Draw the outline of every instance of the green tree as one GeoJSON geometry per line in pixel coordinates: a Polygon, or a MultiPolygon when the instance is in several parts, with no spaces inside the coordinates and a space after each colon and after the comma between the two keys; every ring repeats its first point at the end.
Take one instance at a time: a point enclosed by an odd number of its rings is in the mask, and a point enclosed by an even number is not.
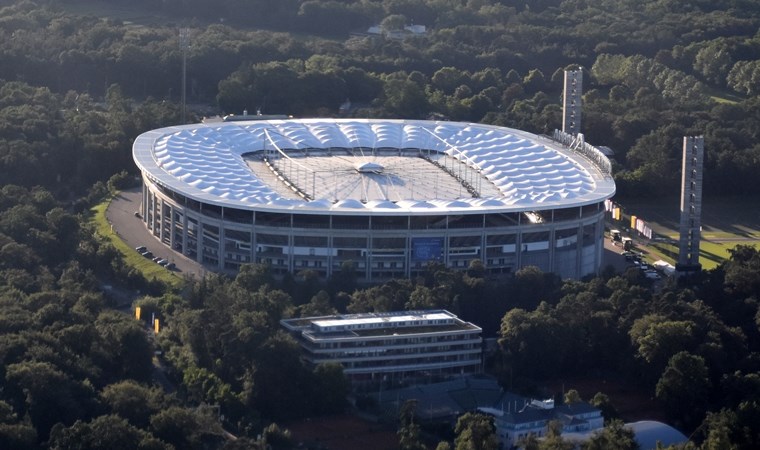
{"type": "Polygon", "coordinates": [[[260,264],[245,264],[241,266],[235,278],[235,283],[251,291],[255,291],[267,285],[272,286],[274,283],[274,279],[271,272],[271,267],[266,264],[260,264]]]}
{"type": "Polygon", "coordinates": [[[50,448],[55,449],[68,449],[75,448],[85,450],[111,449],[118,450],[130,450],[134,449],[145,450],[166,450],[173,448],[144,431],[131,425],[124,419],[114,415],[100,416],[89,422],[78,421],[68,428],[58,425],[51,431],[50,448]]]}
{"type": "Polygon", "coordinates": [[[577,390],[573,389],[571,389],[564,393],[564,403],[567,404],[573,404],[582,401],[581,397],[577,390]]]}
{"type": "Polygon", "coordinates": [[[731,293],[744,296],[760,295],[760,276],[757,275],[760,271],[760,253],[756,248],[745,245],[739,245],[729,250],[730,256],[730,260],[724,263],[725,277],[724,283],[731,293]]]}
{"type": "Polygon", "coordinates": [[[656,390],[656,396],[663,404],[674,419],[686,426],[694,426],[700,422],[708,402],[708,396],[710,389],[710,382],[708,378],[708,370],[702,357],[696,356],[682,350],[671,357],[665,370],[657,383],[656,390]]]}
{"type": "Polygon", "coordinates": [[[523,86],[525,90],[528,94],[534,94],[545,89],[546,82],[543,73],[538,69],[532,69],[526,76],[523,80],[523,86]]]}
{"type": "Polygon", "coordinates": [[[540,442],[537,436],[533,433],[528,433],[528,434],[518,439],[516,445],[520,448],[524,450],[539,450],[540,442]]]}
{"type": "Polygon", "coordinates": [[[158,412],[150,417],[150,428],[153,434],[165,442],[179,448],[199,448],[204,440],[221,442],[221,428],[217,422],[217,417],[203,414],[186,408],[172,406],[158,412]]]}
{"type": "Polygon", "coordinates": [[[694,65],[694,69],[705,77],[709,82],[718,85],[723,85],[726,81],[726,77],[733,65],[733,61],[730,53],[725,43],[713,41],[699,50],[695,56],[694,65]]]}
{"type": "Polygon", "coordinates": [[[727,83],[730,88],[739,93],[746,95],[757,95],[760,91],[760,61],[754,60],[752,61],[739,61],[734,64],[727,76],[727,83]]]}
{"type": "Polygon", "coordinates": [[[455,431],[456,437],[454,442],[456,450],[496,450],[498,447],[498,439],[495,433],[495,428],[492,417],[478,413],[466,413],[460,416],[455,427],[455,431]]]}
{"type": "Polygon", "coordinates": [[[582,450],[639,450],[640,447],[636,439],[635,434],[630,428],[626,428],[621,420],[616,419],[607,424],[600,432],[593,434],[589,440],[582,445],[582,450]]]}
{"type": "Polygon", "coordinates": [[[226,383],[215,374],[207,369],[191,366],[184,370],[183,375],[183,384],[186,388],[190,399],[196,402],[204,402],[214,404],[228,405],[236,399],[230,385],[226,383]]]}
{"type": "Polygon", "coordinates": [[[95,327],[100,337],[98,353],[98,360],[108,376],[117,379],[124,377],[140,380],[146,380],[150,378],[152,367],[152,346],[147,337],[145,331],[140,324],[127,315],[113,311],[103,311],[95,321],[95,327]]]}
{"type": "Polygon", "coordinates": [[[110,193],[114,195],[120,190],[130,187],[135,184],[134,177],[129,174],[126,170],[122,170],[122,171],[113,175],[108,179],[107,184],[110,193]]]}
{"type": "Polygon", "coordinates": [[[35,428],[27,421],[19,422],[18,418],[11,405],[0,399],[0,448],[12,450],[19,450],[33,448],[37,442],[37,434],[35,428]]]}
{"type": "Polygon", "coordinates": [[[395,77],[385,81],[382,106],[391,114],[401,117],[414,119],[423,117],[428,111],[428,105],[427,98],[423,89],[416,83],[407,79],[400,79],[395,77]]]}
{"type": "Polygon", "coordinates": [[[315,401],[317,412],[324,414],[338,414],[344,412],[347,402],[347,397],[350,391],[350,384],[344,373],[342,365],[336,362],[319,364],[314,370],[315,383],[312,387],[317,398],[315,401]]]}
{"type": "Polygon", "coordinates": [[[426,447],[422,442],[420,438],[420,426],[415,421],[415,415],[417,404],[417,400],[406,400],[401,407],[399,413],[399,425],[397,433],[399,440],[399,446],[401,450],[424,450],[426,447]]]}
{"type": "Polygon", "coordinates": [[[557,421],[550,421],[547,425],[547,433],[545,438],[539,442],[538,450],[571,450],[575,447],[573,443],[565,441],[561,436],[562,428],[562,424],[557,421]]]}
{"type": "Polygon", "coordinates": [[[301,416],[309,411],[307,402],[309,398],[307,381],[312,379],[311,374],[301,361],[301,353],[299,345],[291,336],[279,331],[267,339],[258,350],[255,361],[254,381],[253,385],[255,392],[250,406],[254,406],[268,417],[278,420],[301,416]]]}
{"type": "Polygon", "coordinates": [[[360,10],[347,3],[335,1],[324,1],[303,1],[298,11],[298,19],[304,29],[316,33],[343,36],[353,30],[371,25],[371,19],[362,14],[360,10]]]}
{"type": "Polygon", "coordinates": [[[7,382],[5,388],[9,395],[15,395],[23,405],[23,414],[28,414],[40,438],[45,440],[54,424],[60,423],[71,424],[79,418],[87,417],[94,412],[96,406],[95,401],[95,391],[90,383],[72,379],[70,374],[62,371],[49,362],[26,361],[8,365],[5,369],[5,377],[7,382]]]}
{"type": "Polygon", "coordinates": [[[312,297],[309,303],[299,306],[301,317],[310,317],[332,315],[337,314],[337,310],[331,305],[331,300],[329,295],[325,290],[320,290],[317,294],[312,297]]]}
{"type": "Polygon", "coordinates": [[[287,450],[295,448],[295,443],[289,430],[281,428],[275,423],[272,423],[263,430],[262,437],[264,448],[275,450],[287,450]]]}
{"type": "Polygon", "coordinates": [[[349,293],[354,291],[356,287],[356,282],[357,276],[355,262],[350,260],[341,262],[340,270],[334,273],[329,281],[329,285],[332,292],[338,293],[340,292],[349,293]]]}
{"type": "Polygon", "coordinates": [[[431,78],[432,86],[444,92],[445,94],[450,95],[454,93],[455,89],[469,81],[469,73],[460,70],[454,67],[443,67],[436,71],[431,78]]]}
{"type": "Polygon", "coordinates": [[[637,355],[648,363],[653,364],[657,371],[663,368],[670,358],[681,350],[687,348],[692,348],[695,343],[695,324],[690,321],[673,321],[657,315],[647,315],[635,321],[629,333],[633,344],[637,349],[637,355]]]}
{"type": "Polygon", "coordinates": [[[110,409],[110,412],[128,420],[130,424],[144,429],[149,423],[149,417],[169,405],[169,401],[165,398],[160,388],[154,387],[146,387],[132,380],[125,380],[104,387],[100,393],[100,397],[105,405],[110,409]]]}
{"type": "Polygon", "coordinates": [[[594,396],[589,403],[593,406],[597,408],[601,411],[606,423],[614,419],[618,418],[618,413],[615,407],[612,403],[609,397],[605,394],[601,392],[597,392],[594,396]]]}
{"type": "Polygon", "coordinates": [[[408,19],[404,15],[400,14],[393,14],[386,17],[382,20],[380,24],[384,31],[387,32],[402,30],[408,23],[408,19]]]}
{"type": "Polygon", "coordinates": [[[718,412],[708,412],[704,422],[703,421],[702,428],[706,428],[706,436],[701,448],[703,450],[736,450],[740,447],[733,441],[733,437],[738,420],[736,413],[729,410],[724,409],[718,412]]]}

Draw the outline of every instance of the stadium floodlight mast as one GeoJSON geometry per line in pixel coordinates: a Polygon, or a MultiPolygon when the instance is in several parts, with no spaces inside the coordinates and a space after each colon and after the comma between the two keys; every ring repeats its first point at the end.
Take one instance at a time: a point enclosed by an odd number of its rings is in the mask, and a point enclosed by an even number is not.
{"type": "Polygon", "coordinates": [[[182,83],[181,90],[182,88],[181,99],[182,106],[181,119],[181,123],[186,124],[186,82],[187,60],[187,53],[190,41],[190,32],[189,28],[179,28],[179,45],[182,52],[182,83]]]}

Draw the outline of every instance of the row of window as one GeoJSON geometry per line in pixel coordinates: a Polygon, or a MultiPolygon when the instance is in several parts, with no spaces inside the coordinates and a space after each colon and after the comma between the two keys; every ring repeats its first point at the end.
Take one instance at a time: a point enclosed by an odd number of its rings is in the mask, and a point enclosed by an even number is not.
{"type": "MultiPolygon", "coordinates": [[[[221,259],[224,269],[237,270],[242,263],[269,263],[278,274],[292,270],[307,269],[316,270],[326,276],[339,269],[345,261],[353,261],[359,276],[379,279],[406,276],[413,272],[424,269],[426,262],[432,259],[446,262],[449,267],[466,268],[472,259],[480,259],[485,262],[488,270],[512,271],[519,265],[533,264],[547,270],[560,270],[548,260],[533,261],[528,254],[533,253],[550,254],[562,250],[575,250],[579,247],[592,248],[597,246],[598,223],[566,229],[539,231],[524,230],[509,234],[427,237],[421,238],[410,236],[295,236],[289,229],[287,234],[262,233],[257,230],[239,230],[202,223],[146,190],[144,194],[145,218],[149,229],[164,243],[187,256],[218,267],[221,259]],[[198,238],[203,244],[198,249],[198,238]],[[357,246],[348,249],[340,246],[357,246]],[[518,249],[523,256],[517,256],[518,249]]],[[[597,257],[591,255],[593,261],[585,261],[586,257],[581,258],[583,273],[594,272],[597,257]]],[[[568,267],[566,276],[577,276],[575,269],[568,267]]],[[[362,220],[380,220],[375,217],[362,217],[362,220]]],[[[562,209],[551,213],[555,219],[562,209]]],[[[570,257],[566,262],[572,265],[574,258],[570,257]]],[[[295,214],[280,214],[291,217],[290,224],[295,214]]]]}
{"type": "Polygon", "coordinates": [[[413,337],[393,336],[393,338],[379,339],[370,339],[339,341],[324,341],[313,344],[321,348],[350,348],[355,347],[388,346],[445,342],[478,339],[480,334],[480,329],[477,332],[464,334],[439,334],[434,336],[418,337],[413,337]]]}
{"type": "Polygon", "coordinates": [[[150,189],[155,189],[181,206],[187,209],[215,219],[269,227],[352,229],[443,229],[466,228],[486,228],[512,226],[523,224],[560,222],[579,219],[592,216],[604,210],[602,203],[594,203],[589,205],[559,209],[525,212],[482,214],[463,214],[424,216],[366,216],[304,214],[263,212],[218,206],[199,202],[167,189],[159,184],[145,184],[150,189]]]}
{"type": "Polygon", "coordinates": [[[359,369],[376,368],[381,371],[384,368],[419,366],[433,364],[456,363],[469,363],[472,365],[479,365],[481,360],[479,353],[478,355],[456,355],[437,357],[418,358],[398,360],[361,361],[347,361],[342,363],[345,369],[359,369]]]}

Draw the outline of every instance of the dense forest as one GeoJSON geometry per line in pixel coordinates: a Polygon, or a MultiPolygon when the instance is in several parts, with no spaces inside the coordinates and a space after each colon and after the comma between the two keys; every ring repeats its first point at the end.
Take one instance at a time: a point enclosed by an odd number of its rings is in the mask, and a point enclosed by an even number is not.
{"type": "MultiPolygon", "coordinates": [[[[86,114],[101,106],[111,86],[116,84],[126,98],[141,105],[145,99],[176,106],[181,96],[182,51],[178,41],[178,26],[188,27],[190,43],[187,50],[188,99],[201,113],[240,113],[245,110],[298,116],[334,116],[347,98],[354,105],[348,115],[411,118],[440,118],[501,124],[545,134],[560,125],[561,71],[571,65],[585,68],[583,130],[589,142],[614,148],[618,165],[617,178],[620,196],[649,195],[677,185],[681,137],[686,134],[704,134],[706,151],[706,195],[758,193],[754,177],[758,156],[758,103],[760,68],[760,8],[753,1],[634,1],[540,1],[446,0],[326,1],[277,0],[200,2],[191,0],[155,2],[91,1],[92,5],[143,5],[144,15],[157,14],[172,24],[145,26],[67,14],[66,7],[82,1],[61,0],[43,3],[7,1],[0,13],[0,79],[47,88],[61,100],[70,96],[67,107],[86,114]],[[400,40],[362,34],[373,23],[393,29],[412,23],[427,26],[426,34],[400,40]]],[[[17,149],[14,153],[30,154],[4,163],[2,168],[14,173],[17,166],[34,165],[40,150],[27,152],[17,149]]],[[[137,122],[118,143],[125,145],[146,124],[137,122]]],[[[67,112],[59,110],[39,111],[33,122],[49,122],[47,115],[67,112]]],[[[38,127],[28,131],[32,140],[45,130],[38,127]]],[[[158,124],[176,123],[165,117],[158,124]]]]}
{"type": "MultiPolygon", "coordinates": [[[[432,264],[423,278],[357,287],[349,270],[325,281],[306,271],[275,281],[264,266],[246,266],[235,279],[212,275],[174,291],[128,267],[113,246],[95,234],[88,221],[88,208],[124,185],[135,171],[130,144],[141,131],[181,123],[181,54],[177,27],[188,27],[192,39],[187,50],[188,98],[192,115],[241,113],[243,109],[299,116],[338,116],[341,103],[352,102],[347,117],[427,118],[484,122],[546,133],[559,126],[562,70],[579,66],[585,71],[583,130],[589,142],[615,148],[618,195],[650,197],[676,185],[680,176],[680,140],[684,134],[704,134],[706,151],[705,195],[760,194],[755,178],[760,164],[760,5],[753,1],[545,0],[527,2],[484,0],[349,0],[91,1],[93,5],[141,8],[144,16],[173,17],[163,25],[143,25],[69,13],[80,1],[0,1],[0,275],[0,448],[289,448],[296,444],[279,422],[343,411],[348,388],[339,367],[327,365],[313,371],[301,364],[296,343],[279,328],[280,318],[327,313],[446,308],[483,327],[485,336],[499,338],[501,351],[488,363],[505,384],[529,393],[547,379],[604,374],[650,390],[674,425],[693,437],[695,448],[760,448],[760,252],[741,245],[719,268],[654,292],[636,270],[618,274],[606,269],[598,278],[568,282],[528,267],[507,278],[488,278],[477,260],[463,273],[432,264]],[[155,337],[130,314],[115,310],[104,284],[148,293],[137,300],[145,318],[155,314],[166,327],[155,337]],[[426,25],[426,34],[396,40],[362,33],[376,23],[391,31],[410,24],[426,25]],[[153,383],[155,350],[161,350],[171,390],[153,383]]],[[[455,448],[469,448],[463,425],[455,448]]],[[[543,448],[564,448],[560,438],[542,443],[543,448]]]]}

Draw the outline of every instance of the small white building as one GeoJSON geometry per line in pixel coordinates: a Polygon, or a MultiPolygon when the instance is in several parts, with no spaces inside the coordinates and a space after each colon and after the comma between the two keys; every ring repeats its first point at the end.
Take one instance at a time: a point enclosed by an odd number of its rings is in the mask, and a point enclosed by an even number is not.
{"type": "Polygon", "coordinates": [[[427,32],[426,25],[412,24],[410,25],[406,25],[401,29],[387,29],[381,25],[373,25],[367,29],[366,34],[372,36],[383,36],[389,39],[400,40],[410,37],[424,36],[427,32]]]}
{"type": "Polygon", "coordinates": [[[338,362],[343,366],[345,374],[355,386],[378,384],[383,381],[389,384],[420,383],[479,373],[482,365],[482,347],[481,328],[463,320],[445,310],[416,311],[341,315],[290,319],[282,320],[281,324],[298,339],[304,352],[304,358],[313,365],[329,362],[338,362]]]}
{"type": "Polygon", "coordinates": [[[516,401],[512,404],[506,404],[500,409],[489,407],[481,407],[477,410],[493,417],[500,448],[506,450],[516,446],[520,439],[533,435],[540,438],[546,436],[549,422],[556,421],[562,424],[562,433],[571,433],[576,435],[587,434],[604,427],[604,419],[600,410],[585,402],[578,402],[554,407],[554,400],[533,400],[522,402],[516,401]]]}

